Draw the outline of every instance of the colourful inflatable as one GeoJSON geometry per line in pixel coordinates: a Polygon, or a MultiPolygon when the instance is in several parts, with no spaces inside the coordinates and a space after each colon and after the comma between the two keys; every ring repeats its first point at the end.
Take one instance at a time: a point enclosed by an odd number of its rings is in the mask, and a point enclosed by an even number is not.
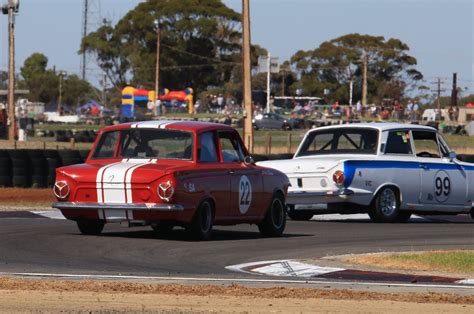
{"type": "MultiPolygon", "coordinates": [[[[151,116],[153,112],[153,109],[156,99],[154,91],[139,89],[130,86],[126,86],[122,91],[121,117],[128,119],[143,119],[147,116],[151,116]]],[[[173,111],[182,112],[183,109],[187,111],[191,114],[194,113],[193,96],[193,88],[187,88],[181,91],[171,91],[165,88],[163,89],[159,98],[163,105],[173,111]]]]}

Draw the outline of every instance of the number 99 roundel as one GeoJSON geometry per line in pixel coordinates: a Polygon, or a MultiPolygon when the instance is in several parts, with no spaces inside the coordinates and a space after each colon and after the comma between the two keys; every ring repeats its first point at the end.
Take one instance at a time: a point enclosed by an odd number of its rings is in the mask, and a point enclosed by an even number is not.
{"type": "Polygon", "coordinates": [[[250,206],[252,199],[252,188],[251,183],[247,176],[243,175],[240,179],[239,186],[239,209],[241,214],[246,214],[250,206]]]}

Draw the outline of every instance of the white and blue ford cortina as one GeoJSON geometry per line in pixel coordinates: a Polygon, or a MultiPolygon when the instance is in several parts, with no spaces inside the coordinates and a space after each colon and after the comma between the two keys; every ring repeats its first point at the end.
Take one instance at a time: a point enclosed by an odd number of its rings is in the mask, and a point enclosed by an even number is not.
{"type": "Polygon", "coordinates": [[[288,215],[294,220],[309,220],[314,214],[331,212],[342,213],[368,213],[373,222],[406,222],[412,213],[427,214],[451,214],[470,213],[474,219],[474,164],[459,161],[438,132],[433,128],[425,126],[388,123],[367,123],[365,124],[350,124],[317,128],[307,132],[293,159],[260,162],[259,165],[280,170],[289,177],[291,185],[287,195],[288,215]]]}

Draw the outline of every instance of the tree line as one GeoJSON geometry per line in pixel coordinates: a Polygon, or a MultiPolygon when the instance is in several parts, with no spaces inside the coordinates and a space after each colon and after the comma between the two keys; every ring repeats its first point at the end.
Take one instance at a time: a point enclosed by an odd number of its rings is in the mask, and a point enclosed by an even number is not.
{"type": "MultiPolygon", "coordinates": [[[[140,3],[114,25],[105,19],[101,27],[87,36],[81,43],[79,52],[93,54],[99,66],[113,86],[108,92],[110,99],[114,97],[118,101],[120,91],[126,84],[153,90],[155,77],[155,65],[157,44],[155,20],[159,22],[161,37],[160,86],[172,89],[191,87],[199,94],[211,91],[238,95],[241,90],[241,15],[218,0],[183,0],[178,1],[150,0],[140,3]]],[[[325,90],[329,91],[329,99],[349,103],[349,82],[353,83],[354,100],[361,100],[363,61],[367,57],[368,102],[380,102],[384,99],[402,99],[410,92],[417,91],[420,96],[427,88],[421,84],[424,75],[416,68],[417,59],[409,53],[409,46],[399,39],[353,33],[324,42],[313,50],[301,50],[282,63],[280,73],[272,75],[272,93],[276,95],[295,95],[296,89],[302,89],[307,96],[322,96],[325,90]]],[[[57,71],[47,67],[48,57],[36,52],[26,60],[21,70],[20,85],[30,90],[30,99],[36,101],[49,102],[57,98],[59,80],[57,71]]],[[[95,88],[75,75],[69,75],[64,78],[64,103],[76,104],[87,96],[93,96],[98,92],[95,88]]],[[[253,89],[266,89],[266,75],[253,72],[253,89]]],[[[267,54],[266,48],[257,45],[252,45],[252,64],[256,67],[258,56],[267,54]]]]}

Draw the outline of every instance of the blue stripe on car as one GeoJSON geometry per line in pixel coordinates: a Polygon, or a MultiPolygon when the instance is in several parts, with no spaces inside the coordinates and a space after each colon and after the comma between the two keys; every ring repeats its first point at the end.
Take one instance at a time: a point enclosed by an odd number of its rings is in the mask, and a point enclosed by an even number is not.
{"type": "MultiPolygon", "coordinates": [[[[352,182],[357,169],[420,169],[420,165],[423,164],[427,165],[429,169],[438,170],[453,170],[457,169],[461,170],[461,166],[456,164],[433,163],[427,162],[396,161],[376,161],[352,160],[348,160],[344,162],[344,174],[345,178],[344,187],[348,188],[352,182]]],[[[474,170],[474,166],[462,166],[464,170],[472,171],[474,170]]]]}

